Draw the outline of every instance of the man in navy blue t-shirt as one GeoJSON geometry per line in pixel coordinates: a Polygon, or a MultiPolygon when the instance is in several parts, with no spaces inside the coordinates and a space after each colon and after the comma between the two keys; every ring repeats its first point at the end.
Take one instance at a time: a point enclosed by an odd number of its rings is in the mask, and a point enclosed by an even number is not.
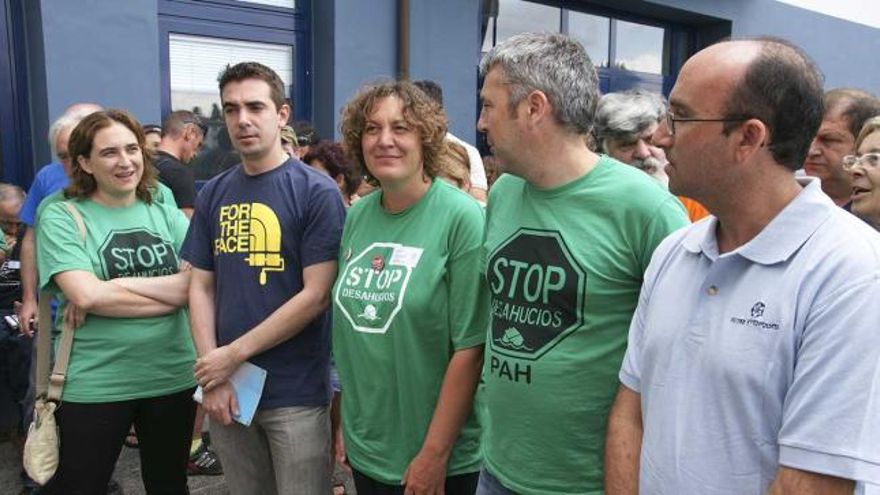
{"type": "Polygon", "coordinates": [[[328,177],[291,158],[281,148],[280,131],[288,120],[290,109],[285,102],[282,81],[274,71],[258,63],[246,62],[228,67],[219,80],[224,117],[232,141],[243,162],[213,178],[200,192],[181,256],[193,266],[190,294],[190,318],[197,351],[196,378],[204,389],[203,405],[213,419],[210,430],[232,494],[271,493],[330,493],[329,450],[329,316],[326,311],[329,291],[336,275],[336,262],[345,212],[336,184],[328,177]],[[268,374],[256,415],[249,427],[236,422],[238,406],[229,378],[245,360],[266,370],[268,374]]]}

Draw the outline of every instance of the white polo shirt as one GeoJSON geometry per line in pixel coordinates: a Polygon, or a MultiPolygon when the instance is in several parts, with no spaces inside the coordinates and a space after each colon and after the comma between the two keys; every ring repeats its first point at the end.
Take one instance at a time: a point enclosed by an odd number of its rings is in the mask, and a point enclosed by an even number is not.
{"type": "Polygon", "coordinates": [[[733,251],[719,255],[716,237],[717,219],[713,216],[671,235],[658,247],[646,272],[639,303],[630,328],[628,348],[620,374],[622,384],[641,394],[644,431],[641,455],[640,489],[641,493],[764,494],[780,465],[852,479],[880,482],[880,235],[860,220],[834,205],[821,191],[818,179],[798,179],[805,186],[801,193],[751,241],[733,251]]]}

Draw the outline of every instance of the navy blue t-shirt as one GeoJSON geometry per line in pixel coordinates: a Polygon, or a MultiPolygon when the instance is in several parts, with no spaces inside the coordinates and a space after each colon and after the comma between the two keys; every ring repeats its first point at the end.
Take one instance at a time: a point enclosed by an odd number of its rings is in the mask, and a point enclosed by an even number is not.
{"type": "MultiPolygon", "coordinates": [[[[301,290],[303,268],[314,264],[337,259],[345,212],[337,185],[326,175],[292,159],[272,170],[255,176],[247,175],[240,164],[220,174],[206,184],[197,198],[193,217],[180,256],[199,269],[214,271],[215,279],[215,314],[218,345],[226,345],[253,328],[301,290]]],[[[250,359],[252,363],[269,371],[259,408],[326,405],[329,399],[329,313],[325,312],[314,320],[298,335],[250,359]]]]}

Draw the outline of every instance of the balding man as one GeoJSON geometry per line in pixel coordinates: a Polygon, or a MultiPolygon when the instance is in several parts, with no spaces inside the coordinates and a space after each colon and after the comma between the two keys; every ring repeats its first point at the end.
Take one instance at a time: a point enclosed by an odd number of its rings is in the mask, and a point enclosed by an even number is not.
{"type": "Polygon", "coordinates": [[[73,128],[86,116],[103,108],[93,103],[76,103],[67,108],[60,118],[54,121],[50,127],[48,137],[53,159],[58,159],[41,168],[35,176],[20,214],[21,222],[27,226],[21,248],[22,304],[18,311],[21,324],[21,332],[32,336],[33,329],[32,322],[37,320],[37,271],[35,257],[34,227],[38,207],[42,200],[67,186],[71,167],[71,158],[68,153],[68,141],[73,128]]]}
{"type": "Polygon", "coordinates": [[[803,169],[807,175],[818,177],[821,181],[823,190],[837,205],[849,210],[850,198],[852,191],[851,176],[843,167],[843,157],[855,153],[854,145],[856,137],[865,121],[880,114],[880,99],[863,90],[847,88],[829,90],[824,96],[824,116],[819,129],[811,144],[803,169]]]}
{"type": "Polygon", "coordinates": [[[621,386],[610,416],[606,449],[606,490],[608,494],[662,493],[689,494],[853,494],[854,480],[880,481],[880,334],[877,330],[880,312],[880,234],[841,209],[824,194],[817,179],[795,177],[822,119],[822,77],[803,51],[782,40],[762,39],[718,43],[694,55],[683,67],[670,96],[670,110],[652,140],[667,151],[670,191],[698,199],[715,216],[672,234],[656,250],[647,271],[620,375],[621,386]]]}

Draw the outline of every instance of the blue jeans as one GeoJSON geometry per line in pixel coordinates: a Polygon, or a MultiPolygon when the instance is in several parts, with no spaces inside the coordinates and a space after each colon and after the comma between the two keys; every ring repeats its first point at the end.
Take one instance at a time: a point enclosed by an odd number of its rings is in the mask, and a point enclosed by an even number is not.
{"type": "Polygon", "coordinates": [[[476,495],[517,495],[512,491],[503,486],[498,479],[493,476],[484,466],[480,473],[479,480],[477,488],[476,495]]]}

